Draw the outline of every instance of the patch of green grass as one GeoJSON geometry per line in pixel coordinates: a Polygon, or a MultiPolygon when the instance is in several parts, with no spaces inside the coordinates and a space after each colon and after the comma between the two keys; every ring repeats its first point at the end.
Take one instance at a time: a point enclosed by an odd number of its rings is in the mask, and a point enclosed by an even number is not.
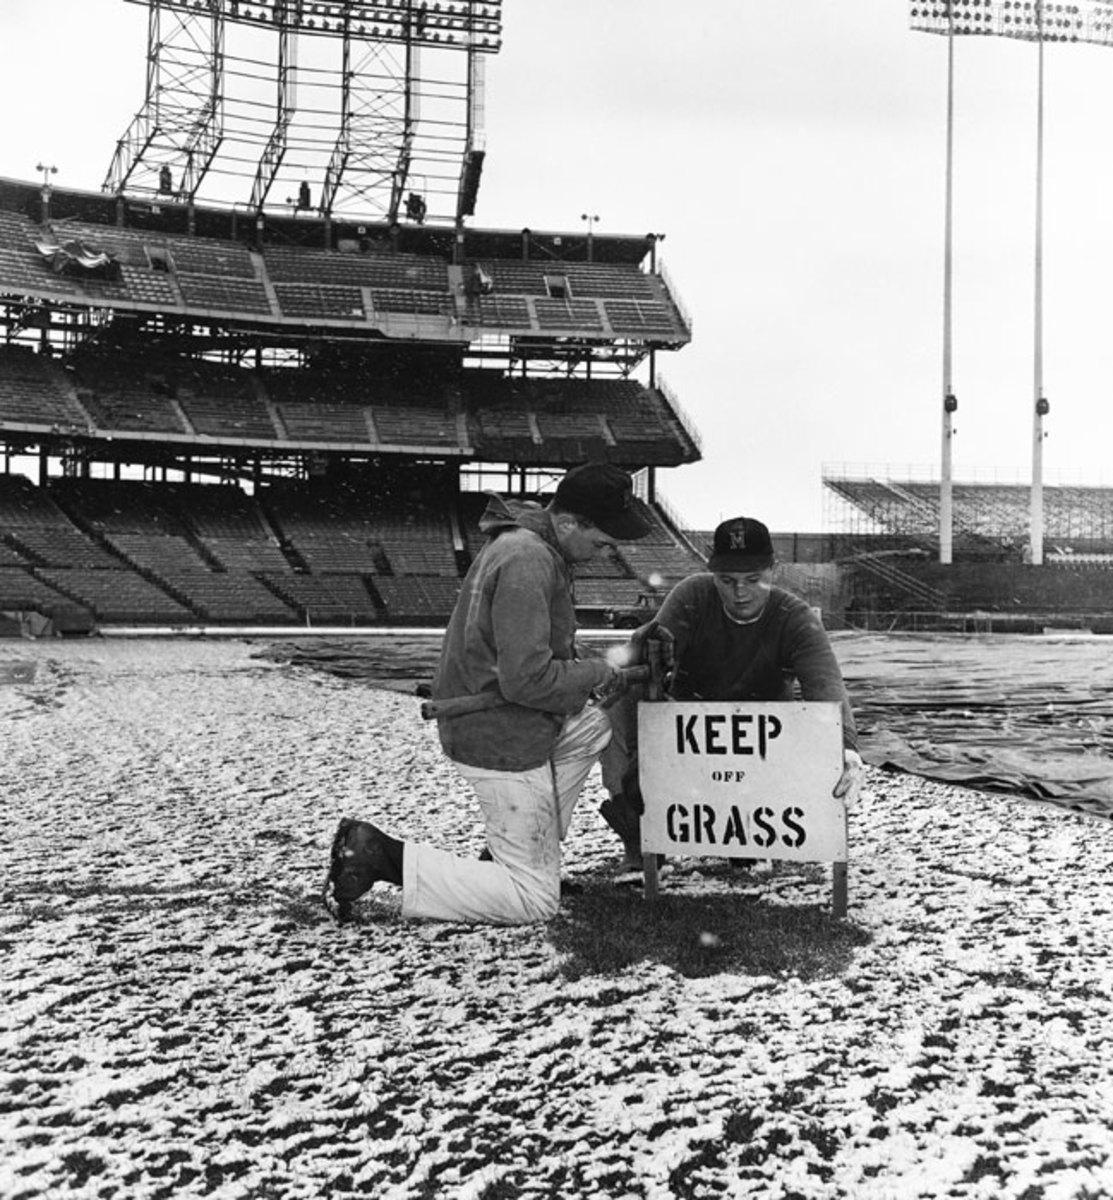
{"type": "Polygon", "coordinates": [[[853,950],[871,940],[868,932],[852,924],[833,920],[824,906],[780,906],[740,895],[664,895],[648,904],[639,892],[598,885],[566,899],[560,915],[549,925],[548,936],[563,959],[563,974],[571,980],[593,975],[613,976],[640,962],[660,962],[691,978],[724,973],[758,975],[792,974],[805,979],[841,974],[846,968],[853,950]]]}

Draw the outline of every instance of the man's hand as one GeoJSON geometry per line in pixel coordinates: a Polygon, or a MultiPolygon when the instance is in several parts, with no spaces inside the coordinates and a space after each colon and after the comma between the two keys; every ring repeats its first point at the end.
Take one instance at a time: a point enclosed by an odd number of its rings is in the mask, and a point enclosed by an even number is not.
{"type": "Polygon", "coordinates": [[[849,811],[856,801],[864,778],[864,763],[858,752],[852,749],[845,748],[843,752],[844,769],[833,790],[833,797],[843,799],[845,808],[849,811]]]}
{"type": "Polygon", "coordinates": [[[626,666],[638,664],[653,665],[658,684],[663,692],[667,692],[675,666],[675,639],[671,631],[654,619],[633,631],[628,643],[619,651],[615,661],[617,665],[626,666]]]}
{"type": "Polygon", "coordinates": [[[598,705],[603,708],[609,708],[619,700],[631,687],[632,681],[628,672],[622,668],[611,666],[611,673],[605,681],[594,688],[593,693],[598,705]]]}

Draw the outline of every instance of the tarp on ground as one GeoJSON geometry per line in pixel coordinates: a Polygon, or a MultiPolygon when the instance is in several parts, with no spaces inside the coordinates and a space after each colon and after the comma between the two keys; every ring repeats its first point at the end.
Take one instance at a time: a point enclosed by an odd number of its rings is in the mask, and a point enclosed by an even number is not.
{"type": "MultiPolygon", "coordinates": [[[[833,643],[846,680],[861,735],[861,748],[867,763],[978,789],[1004,791],[1107,817],[1113,817],[1113,639],[1106,637],[1045,637],[1024,635],[900,634],[834,634],[833,643]]],[[[437,636],[396,636],[389,642],[377,639],[316,639],[271,647],[266,656],[411,693],[418,682],[431,679],[441,644],[437,636]]],[[[602,652],[603,643],[587,644],[585,653],[602,652]]]]}
{"type": "Polygon", "coordinates": [[[966,786],[1023,795],[1104,816],[1113,816],[1113,641],[1100,637],[901,635],[837,635],[834,640],[860,728],[863,757],[870,763],[966,786]]]}

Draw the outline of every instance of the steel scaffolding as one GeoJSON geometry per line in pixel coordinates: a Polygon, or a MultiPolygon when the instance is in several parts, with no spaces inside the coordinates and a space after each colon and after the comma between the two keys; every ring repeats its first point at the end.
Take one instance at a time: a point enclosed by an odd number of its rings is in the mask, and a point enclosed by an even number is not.
{"type": "Polygon", "coordinates": [[[245,204],[252,213],[287,205],[290,210],[381,220],[456,221],[473,212],[484,155],[482,122],[485,55],[498,52],[501,36],[501,0],[461,0],[434,4],[419,0],[329,0],[319,3],[308,0],[127,0],[148,8],[146,89],[143,103],[119,141],[102,187],[110,193],[155,202],[245,204]]]}

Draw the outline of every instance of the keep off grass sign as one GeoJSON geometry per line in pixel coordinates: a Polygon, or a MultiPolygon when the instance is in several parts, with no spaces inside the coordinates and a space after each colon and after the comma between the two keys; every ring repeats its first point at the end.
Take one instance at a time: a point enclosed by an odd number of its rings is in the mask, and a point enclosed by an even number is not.
{"type": "Polygon", "coordinates": [[[639,704],[639,775],[646,808],[641,820],[642,847],[646,855],[743,857],[843,864],[835,879],[836,909],[845,908],[846,818],[844,804],[831,794],[842,772],[842,735],[840,705],[830,702],[665,702],[639,704]]]}

